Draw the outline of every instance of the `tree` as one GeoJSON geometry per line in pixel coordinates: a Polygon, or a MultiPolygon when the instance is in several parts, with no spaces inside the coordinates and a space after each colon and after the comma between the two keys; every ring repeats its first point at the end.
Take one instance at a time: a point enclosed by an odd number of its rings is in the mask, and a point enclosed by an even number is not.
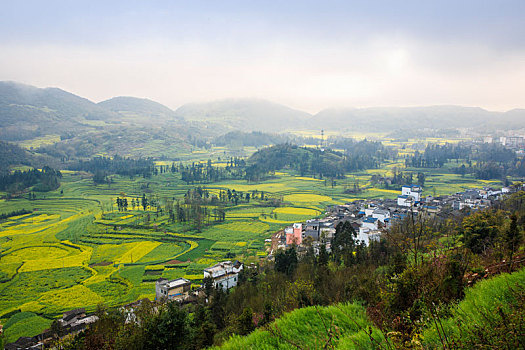
{"type": "Polygon", "coordinates": [[[172,301],[161,307],[157,316],[145,319],[144,328],[144,332],[149,335],[144,338],[143,348],[148,349],[188,349],[190,330],[188,316],[187,312],[181,309],[177,302],[172,301]]]}
{"type": "Polygon", "coordinates": [[[336,262],[341,262],[343,259],[346,265],[350,264],[351,260],[353,260],[353,255],[354,249],[356,245],[356,240],[357,234],[349,222],[345,220],[344,224],[342,221],[336,227],[336,231],[332,240],[331,244],[333,257],[336,262]]]}
{"type": "Polygon", "coordinates": [[[209,276],[208,276],[204,278],[202,282],[203,282],[204,289],[206,297],[209,298],[211,295],[214,287],[213,286],[213,278],[209,276]]]}
{"type": "Polygon", "coordinates": [[[249,307],[245,307],[242,313],[237,320],[237,330],[240,336],[241,335],[246,335],[252,332],[255,328],[255,326],[253,320],[253,312],[251,308],[249,307]]]}
{"type": "Polygon", "coordinates": [[[142,204],[141,202],[144,211],[145,211],[148,205],[148,201],[146,197],[145,192],[142,197],[142,204]]]}
{"type": "Polygon", "coordinates": [[[317,260],[317,264],[320,266],[325,266],[328,264],[329,256],[328,252],[327,252],[325,244],[321,244],[321,245],[319,249],[319,254],[317,260]]]}
{"type": "Polygon", "coordinates": [[[204,307],[203,305],[197,304],[194,312],[193,319],[191,325],[194,331],[192,338],[192,342],[193,348],[198,349],[206,348],[213,345],[213,340],[214,336],[217,331],[216,327],[212,320],[210,310],[204,307]]]}
{"type": "Polygon", "coordinates": [[[425,174],[421,172],[419,172],[417,176],[418,182],[418,184],[422,187],[424,187],[425,182],[425,178],[426,178],[425,174]]]}
{"type": "Polygon", "coordinates": [[[518,227],[517,222],[517,218],[516,214],[512,214],[510,218],[510,223],[508,228],[505,233],[505,244],[507,249],[509,253],[509,272],[512,271],[513,259],[514,252],[517,250],[521,241],[521,234],[518,227]]]}
{"type": "Polygon", "coordinates": [[[297,255],[295,247],[292,246],[285,251],[280,250],[276,253],[275,258],[275,265],[274,267],[276,271],[283,273],[289,276],[293,274],[297,266],[298,262],[297,255]]]}
{"type": "Polygon", "coordinates": [[[466,247],[476,254],[480,254],[493,245],[499,229],[502,225],[502,220],[501,213],[497,212],[493,213],[489,211],[475,212],[469,216],[464,218],[463,223],[463,241],[466,247]]]}
{"type": "Polygon", "coordinates": [[[101,170],[97,170],[94,175],[93,178],[94,185],[107,183],[107,178],[106,174],[102,171],[101,170]]]}

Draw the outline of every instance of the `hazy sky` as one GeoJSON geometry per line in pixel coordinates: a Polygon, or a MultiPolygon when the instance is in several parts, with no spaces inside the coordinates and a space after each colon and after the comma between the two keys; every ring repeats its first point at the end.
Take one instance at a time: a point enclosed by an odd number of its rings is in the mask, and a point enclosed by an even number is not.
{"type": "Polygon", "coordinates": [[[150,98],[174,108],[186,103],[233,97],[254,97],[267,99],[312,112],[328,107],[400,106],[446,104],[479,106],[494,110],[505,110],[525,106],[525,0],[382,1],[225,1],[221,0],[199,1],[54,1],[0,0],[0,80],[12,80],[43,87],[59,87],[97,102],[114,96],[125,95],[150,98]]]}

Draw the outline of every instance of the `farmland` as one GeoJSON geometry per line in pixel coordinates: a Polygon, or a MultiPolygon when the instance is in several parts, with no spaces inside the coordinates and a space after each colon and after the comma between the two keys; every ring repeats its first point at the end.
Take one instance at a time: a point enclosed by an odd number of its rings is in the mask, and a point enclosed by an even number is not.
{"type": "MultiPolygon", "coordinates": [[[[325,179],[303,176],[285,169],[260,182],[248,182],[244,180],[229,180],[206,184],[185,184],[178,173],[161,173],[150,178],[113,175],[110,184],[95,185],[90,177],[80,172],[64,171],[61,187],[54,191],[36,194],[35,198],[24,197],[0,201],[0,214],[23,209],[32,213],[7,218],[0,223],[0,321],[5,325],[9,342],[20,336],[35,335],[48,326],[53,318],[70,309],[84,307],[91,311],[100,303],[116,306],[143,298],[154,298],[154,281],[160,277],[171,278],[183,277],[191,280],[194,285],[201,283],[203,269],[223,260],[235,258],[247,262],[257,262],[265,253],[265,240],[274,232],[292,223],[321,216],[326,206],[366,198],[395,198],[399,193],[398,189],[374,187],[370,179],[373,174],[389,175],[395,167],[407,171],[422,171],[426,173],[425,193],[437,195],[454,192],[471,187],[480,187],[499,182],[476,180],[472,177],[453,174],[448,166],[438,169],[405,169],[402,160],[386,160],[380,169],[372,169],[351,173],[333,183],[325,179]],[[187,191],[200,185],[212,194],[228,190],[247,193],[264,193],[269,200],[261,200],[255,196],[251,201],[225,206],[225,221],[209,221],[197,228],[187,223],[170,221],[166,211],[158,210],[169,201],[183,200],[187,191]],[[118,211],[116,197],[137,201],[145,194],[159,203],[158,208],[133,206],[124,211],[118,211]],[[347,192],[357,184],[362,190],[358,193],[347,192]],[[32,327],[23,326],[33,319],[32,327]]],[[[203,161],[223,152],[223,148],[195,154],[194,161],[203,161]]],[[[411,151],[410,142],[403,147],[406,152],[411,151]]],[[[209,210],[216,208],[210,203],[209,210]]],[[[393,146],[402,146],[391,141],[393,146]]]]}

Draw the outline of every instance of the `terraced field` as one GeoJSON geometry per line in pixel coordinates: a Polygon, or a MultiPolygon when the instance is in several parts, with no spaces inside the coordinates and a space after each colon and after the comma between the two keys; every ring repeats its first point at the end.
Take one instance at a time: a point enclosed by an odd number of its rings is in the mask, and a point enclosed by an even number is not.
{"type": "Polygon", "coordinates": [[[31,336],[48,327],[53,318],[70,309],[82,307],[92,310],[101,302],[111,306],[130,302],[145,297],[154,298],[154,281],[160,277],[172,278],[183,277],[190,279],[195,286],[201,283],[203,269],[228,258],[235,257],[247,262],[258,260],[265,252],[264,240],[274,232],[287,224],[320,215],[328,196],[317,196],[309,184],[323,181],[295,177],[285,173],[265,183],[248,184],[244,181],[233,181],[214,184],[208,190],[233,189],[240,191],[265,191],[266,197],[279,198],[297,195],[299,206],[290,201],[279,207],[263,206],[256,200],[227,208],[227,221],[203,227],[199,233],[187,225],[169,223],[166,215],[159,215],[149,207],[144,211],[139,205],[125,212],[117,212],[116,198],[137,199],[146,191],[160,200],[167,198],[181,198],[190,187],[183,183],[173,174],[162,174],[151,179],[114,177],[112,185],[95,186],[90,179],[81,173],[65,172],[61,188],[56,191],[37,195],[36,200],[20,199],[0,202],[0,213],[21,209],[32,210],[32,213],[8,218],[0,223],[0,322],[11,325],[6,332],[10,342],[20,336],[31,336]],[[23,327],[31,319],[38,327],[23,327]],[[318,200],[311,203],[306,202],[309,198],[318,200]]]}

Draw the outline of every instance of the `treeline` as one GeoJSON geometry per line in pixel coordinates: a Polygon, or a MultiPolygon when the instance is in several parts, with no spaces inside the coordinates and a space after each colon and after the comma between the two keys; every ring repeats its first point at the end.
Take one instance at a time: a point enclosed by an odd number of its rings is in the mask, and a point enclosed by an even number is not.
{"type": "Polygon", "coordinates": [[[506,183],[507,176],[525,176],[525,163],[523,157],[518,156],[515,151],[498,144],[472,144],[460,143],[458,144],[432,145],[428,145],[423,153],[416,151],[412,157],[405,159],[405,164],[407,167],[426,168],[436,168],[443,167],[445,163],[452,161],[461,161],[464,163],[453,168],[453,172],[463,175],[470,174],[479,179],[500,179],[506,183]]]}
{"type": "Polygon", "coordinates": [[[425,186],[426,176],[424,172],[419,172],[416,174],[412,172],[403,172],[394,167],[392,171],[392,177],[384,177],[377,174],[373,174],[370,179],[371,183],[374,185],[379,185],[387,189],[392,188],[398,189],[400,185],[413,185],[417,184],[423,187],[425,186]]]}
{"type": "Polygon", "coordinates": [[[387,158],[390,154],[380,142],[376,142],[364,140],[359,142],[348,141],[345,145],[345,152],[339,152],[328,149],[325,150],[316,148],[299,147],[288,143],[265,148],[256,152],[248,159],[245,178],[250,181],[256,181],[262,179],[269,173],[282,169],[290,168],[297,171],[302,175],[312,175],[317,176],[321,179],[326,177],[335,178],[342,178],[346,172],[379,167],[382,161],[387,158]]]}
{"type": "Polygon", "coordinates": [[[439,168],[441,167],[450,160],[468,159],[472,153],[471,147],[461,144],[444,144],[446,145],[432,144],[428,145],[423,153],[416,151],[413,157],[405,159],[406,166],[421,168],[439,168]]]}
{"type": "MultiPolygon", "coordinates": [[[[305,252],[293,248],[275,253],[275,261],[260,265],[258,269],[244,269],[239,278],[239,285],[228,293],[214,289],[210,280],[204,280],[204,292],[195,303],[181,306],[174,302],[158,306],[147,302],[135,309],[138,322],[127,322],[126,312],[118,310],[98,310],[99,320],[68,343],[62,343],[64,349],[119,349],[138,348],[177,349],[198,349],[220,344],[233,334],[246,335],[258,327],[263,327],[286,312],[311,305],[327,305],[350,301],[360,301],[367,309],[367,315],[389,341],[389,348],[422,348],[422,333],[429,327],[439,325],[465,294],[466,287],[485,277],[519,268],[519,263],[515,256],[523,252],[523,234],[525,223],[525,192],[518,192],[489,210],[474,213],[462,212],[457,216],[443,217],[422,215],[407,218],[399,222],[378,241],[371,241],[368,247],[358,241],[356,233],[349,223],[339,223],[331,243],[331,253],[321,246],[318,254],[314,254],[314,247],[307,244],[305,252]]],[[[485,315],[485,323],[472,327],[462,327],[458,335],[440,333],[440,341],[443,348],[467,349],[484,347],[515,348],[523,336],[518,329],[505,327],[522,322],[525,310],[519,304],[498,308],[498,315],[485,315]]],[[[477,310],[461,310],[469,313],[477,310]]]]}
{"type": "Polygon", "coordinates": [[[62,174],[58,171],[46,166],[41,170],[35,169],[24,171],[18,170],[9,175],[0,175],[0,190],[6,191],[10,193],[16,193],[34,185],[33,191],[41,192],[45,192],[57,189],[60,185],[60,179],[62,178],[62,174]]]}
{"type": "Polygon", "coordinates": [[[152,158],[143,158],[135,159],[123,157],[116,155],[112,158],[108,157],[96,157],[86,161],[85,160],[81,160],[67,167],[71,170],[92,172],[95,176],[94,181],[100,183],[105,182],[106,178],[105,177],[110,174],[117,174],[125,176],[130,176],[141,175],[145,177],[150,177],[156,169],[152,158]]]}

